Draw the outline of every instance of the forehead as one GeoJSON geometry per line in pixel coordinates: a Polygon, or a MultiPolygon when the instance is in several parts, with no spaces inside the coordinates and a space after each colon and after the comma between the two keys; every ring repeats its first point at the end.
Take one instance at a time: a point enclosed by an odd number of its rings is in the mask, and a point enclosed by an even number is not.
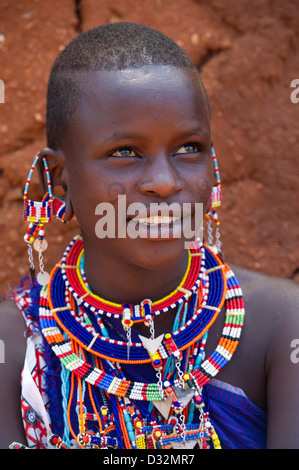
{"type": "Polygon", "coordinates": [[[113,71],[102,70],[81,73],[79,77],[79,86],[80,90],[79,103],[76,110],[69,123],[69,127],[73,138],[82,132],[86,132],[91,136],[95,134],[101,125],[101,131],[111,133],[111,129],[121,127],[124,131],[148,125],[148,129],[154,130],[154,125],[161,125],[183,127],[202,126],[208,133],[209,129],[209,116],[207,104],[198,73],[191,69],[168,66],[149,66],[136,69],[129,69],[113,71]]]}
{"type": "Polygon", "coordinates": [[[198,103],[202,101],[206,105],[206,101],[199,76],[195,70],[187,68],[183,68],[171,66],[145,66],[139,68],[119,70],[102,70],[83,72],[78,76],[79,87],[82,100],[81,105],[88,98],[99,100],[104,104],[105,99],[115,100],[136,99],[145,100],[151,98],[165,100],[171,95],[172,100],[176,94],[178,100],[182,96],[189,96],[197,100],[198,103]]]}

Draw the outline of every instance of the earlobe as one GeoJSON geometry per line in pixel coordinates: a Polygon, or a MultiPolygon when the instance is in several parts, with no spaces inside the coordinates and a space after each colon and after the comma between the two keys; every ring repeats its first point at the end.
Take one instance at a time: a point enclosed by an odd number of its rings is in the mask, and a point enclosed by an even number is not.
{"type": "Polygon", "coordinates": [[[65,208],[64,221],[65,223],[71,220],[74,216],[74,212],[72,204],[69,196],[69,192],[67,191],[66,190],[65,203],[65,208]]]}
{"type": "Polygon", "coordinates": [[[54,198],[58,195],[58,199],[63,200],[65,205],[65,209],[62,221],[67,222],[73,219],[74,213],[71,201],[69,196],[67,175],[66,166],[66,160],[64,154],[59,150],[53,150],[49,148],[45,148],[41,150],[39,157],[38,169],[41,187],[45,194],[47,191],[47,183],[42,162],[43,158],[46,158],[49,170],[52,189],[54,198]]]}
{"type": "Polygon", "coordinates": [[[44,172],[44,167],[42,163],[42,159],[46,158],[49,171],[52,188],[56,186],[60,186],[64,187],[65,183],[63,181],[62,174],[65,167],[65,158],[61,151],[56,151],[49,148],[43,148],[40,152],[37,167],[39,175],[41,187],[44,193],[47,192],[46,180],[44,172]]]}

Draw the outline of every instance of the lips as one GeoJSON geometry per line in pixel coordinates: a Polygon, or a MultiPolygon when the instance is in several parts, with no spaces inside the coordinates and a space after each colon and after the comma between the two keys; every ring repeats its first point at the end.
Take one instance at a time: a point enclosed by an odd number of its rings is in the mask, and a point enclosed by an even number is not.
{"type": "MultiPolygon", "coordinates": [[[[159,221],[159,223],[149,222],[143,222],[137,219],[132,223],[136,224],[134,230],[137,236],[141,238],[145,238],[153,240],[165,239],[182,238],[182,218],[177,218],[175,219],[170,219],[166,222],[163,223],[159,221]]],[[[129,236],[132,232],[128,231],[129,236]]],[[[131,237],[134,238],[134,235],[131,237]]]]}
{"type": "Polygon", "coordinates": [[[150,216],[150,217],[143,218],[145,217],[136,217],[135,220],[139,220],[138,221],[140,224],[143,223],[151,225],[160,225],[164,224],[169,225],[174,222],[180,220],[180,217],[162,216],[150,216]]]}
{"type": "Polygon", "coordinates": [[[133,218],[141,223],[155,224],[170,223],[182,218],[186,216],[190,216],[191,212],[190,204],[185,204],[182,206],[178,203],[167,204],[165,203],[153,203],[148,207],[144,207],[141,203],[140,208],[133,206],[132,215],[128,210],[127,212],[129,220],[133,218]]]}
{"type": "Polygon", "coordinates": [[[169,205],[165,203],[159,204],[152,204],[148,207],[135,211],[135,215],[131,216],[129,214],[128,219],[129,223],[134,224],[134,229],[140,238],[163,239],[181,238],[183,235],[183,230],[184,222],[191,217],[191,209],[189,204],[184,207],[177,203],[173,203],[169,205]]]}

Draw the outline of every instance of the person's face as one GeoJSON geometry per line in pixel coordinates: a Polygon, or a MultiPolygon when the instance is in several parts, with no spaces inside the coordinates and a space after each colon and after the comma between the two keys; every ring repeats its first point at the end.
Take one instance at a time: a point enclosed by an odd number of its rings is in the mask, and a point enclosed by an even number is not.
{"type": "Polygon", "coordinates": [[[193,220],[195,203],[202,203],[205,211],[208,205],[211,192],[213,175],[211,153],[210,123],[206,104],[195,72],[186,69],[164,66],[153,66],[119,71],[98,71],[82,74],[81,81],[82,93],[80,104],[71,120],[62,150],[65,156],[69,196],[84,239],[86,250],[93,250],[94,256],[101,255],[115,257],[121,261],[149,269],[159,269],[175,264],[185,253],[183,234],[177,239],[176,231],[183,221],[166,221],[164,226],[159,220],[157,231],[160,235],[152,237],[151,222],[141,222],[137,227],[143,236],[138,238],[117,238],[118,228],[118,195],[125,196],[125,210],[133,203],[142,203],[147,209],[154,203],[178,204],[183,209],[183,203],[191,203],[193,220]],[[116,238],[99,239],[96,233],[96,225],[101,216],[96,214],[96,207],[102,203],[110,203],[114,206],[116,215],[116,238]],[[168,235],[165,239],[165,228],[168,235]]]}

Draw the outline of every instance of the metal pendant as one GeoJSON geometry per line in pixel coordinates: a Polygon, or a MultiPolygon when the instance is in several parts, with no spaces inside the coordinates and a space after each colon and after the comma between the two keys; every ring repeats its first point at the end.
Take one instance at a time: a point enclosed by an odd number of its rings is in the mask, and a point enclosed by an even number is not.
{"type": "Polygon", "coordinates": [[[179,387],[174,387],[174,391],[176,396],[183,406],[184,410],[193,397],[195,393],[195,389],[189,389],[191,388],[183,389],[179,387]]]}
{"type": "Polygon", "coordinates": [[[173,400],[174,394],[171,394],[167,399],[160,401],[154,401],[152,402],[165,419],[168,419],[170,412],[173,400]]]}
{"type": "Polygon", "coordinates": [[[48,284],[50,280],[50,275],[46,272],[40,272],[37,276],[37,281],[40,285],[44,286],[48,284]]]}
{"type": "Polygon", "coordinates": [[[35,239],[33,243],[33,248],[38,252],[43,252],[47,250],[48,246],[48,244],[46,240],[44,238],[43,240],[35,239]]]}
{"type": "Polygon", "coordinates": [[[181,442],[177,442],[175,441],[172,443],[171,444],[172,448],[177,449],[193,449],[197,443],[198,441],[198,439],[193,439],[191,440],[182,440],[181,442]]]}
{"type": "Polygon", "coordinates": [[[159,348],[162,341],[164,337],[164,334],[163,334],[158,337],[153,339],[144,337],[145,336],[139,335],[139,337],[144,347],[148,352],[151,356],[153,356],[159,348]]]}

